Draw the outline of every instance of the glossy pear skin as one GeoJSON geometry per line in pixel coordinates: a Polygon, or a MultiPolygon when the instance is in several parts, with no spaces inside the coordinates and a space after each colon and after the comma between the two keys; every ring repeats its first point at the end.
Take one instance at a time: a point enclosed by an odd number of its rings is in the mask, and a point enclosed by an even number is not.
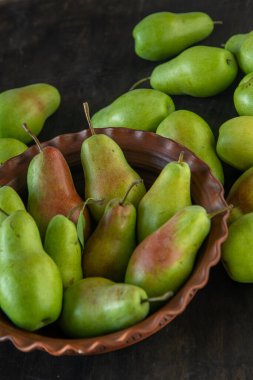
{"type": "Polygon", "coordinates": [[[146,300],[147,296],[144,290],[138,287],[126,284],[118,284],[104,278],[94,277],[81,280],[67,289],[64,294],[63,310],[60,319],[60,326],[64,333],[68,336],[76,338],[80,338],[96,336],[105,334],[123,329],[135,324],[145,318],[149,311],[149,306],[148,302],[140,302],[146,300]]]}
{"type": "Polygon", "coordinates": [[[222,183],[224,183],[224,174],[222,165],[216,153],[216,144],[213,132],[205,120],[195,113],[187,110],[179,110],[174,112],[162,121],[158,127],[156,133],[162,136],[172,139],[188,148],[190,150],[207,164],[210,168],[214,176],[222,183]]]}
{"type": "Polygon", "coordinates": [[[227,199],[227,203],[234,206],[230,212],[229,221],[230,223],[234,221],[239,217],[247,213],[253,212],[253,166],[247,170],[235,181],[228,194],[227,199]]]}
{"type": "Polygon", "coordinates": [[[167,62],[157,66],[152,72],[150,80],[151,87],[170,95],[189,95],[195,97],[204,97],[213,96],[225,90],[234,80],[237,74],[237,64],[233,55],[227,50],[221,48],[206,46],[195,46],[187,49],[174,58],[167,62]]]}
{"type": "Polygon", "coordinates": [[[251,72],[251,73],[247,74],[240,82],[234,93],[233,99],[236,110],[240,116],[253,116],[253,73],[251,72]]]}
{"type": "Polygon", "coordinates": [[[191,205],[190,184],[191,186],[191,173],[189,165],[185,162],[179,162],[175,161],[167,164],[163,169],[151,187],[140,201],[138,208],[138,220],[137,224],[138,232],[138,242],[142,241],[147,236],[154,232],[166,222],[179,210],[187,206],[191,205]]]}
{"type": "Polygon", "coordinates": [[[62,283],[59,271],[56,265],[43,249],[38,229],[32,217],[25,210],[19,210],[14,212],[1,224],[0,231],[0,292],[1,308],[15,325],[21,328],[32,331],[36,330],[48,324],[53,322],[58,318],[61,311],[62,303],[62,283]]]}
{"type": "Polygon", "coordinates": [[[120,204],[120,200],[112,200],[107,206],[104,213],[95,230],[86,243],[84,247],[83,260],[83,269],[85,277],[104,277],[116,282],[120,282],[124,281],[125,272],[130,257],[136,245],[136,239],[135,235],[136,225],[136,211],[134,206],[129,203],[120,204]]]}
{"type": "Polygon", "coordinates": [[[252,56],[253,50],[253,31],[243,34],[236,34],[229,38],[225,45],[225,48],[233,53],[236,57],[239,65],[242,71],[246,74],[247,74],[253,71],[253,60],[252,56]]]}
{"type": "MultiPolygon", "coordinates": [[[[17,192],[10,186],[5,185],[5,186],[0,187],[0,209],[2,209],[5,213],[10,214],[15,211],[20,210],[25,210],[25,206],[22,200],[17,192]]],[[[1,226],[1,222],[7,218],[7,215],[2,212],[0,212],[0,224],[1,226]]]]}
{"type": "Polygon", "coordinates": [[[20,141],[16,139],[10,138],[0,138],[0,165],[11,158],[16,156],[22,153],[28,149],[28,148],[25,144],[20,141]]]}
{"type": "Polygon", "coordinates": [[[11,89],[1,93],[0,96],[0,138],[5,137],[15,138],[25,143],[32,141],[32,138],[20,127],[26,122],[33,134],[38,135],[43,127],[46,119],[56,111],[60,103],[60,94],[56,88],[46,83],[37,83],[39,84],[34,84],[23,87],[11,89]]]}
{"type": "Polygon", "coordinates": [[[198,250],[209,232],[210,228],[210,220],[204,208],[197,205],[192,205],[180,210],[171,218],[157,230],[143,240],[135,249],[131,257],[126,271],[125,282],[139,286],[145,290],[149,296],[159,296],[169,291],[175,292],[186,280],[192,271],[198,250]]]}
{"type": "Polygon", "coordinates": [[[47,227],[45,238],[44,248],[47,253],[54,261],[59,269],[61,275],[64,288],[69,286],[83,278],[82,267],[82,250],[78,238],[76,226],[73,222],[63,215],[57,215],[52,218],[47,227]]]}
{"type": "Polygon", "coordinates": [[[167,95],[161,92],[150,89],[137,89],[128,92],[122,95],[112,102],[111,104],[95,113],[92,118],[92,121],[94,128],[114,127],[126,127],[132,129],[150,131],[155,131],[159,123],[170,113],[174,111],[175,107],[171,98],[167,95]]]}
{"type": "MultiPolygon", "coordinates": [[[[89,204],[89,208],[95,220],[97,221],[102,217],[107,203],[114,198],[118,198],[122,199],[131,183],[140,178],[136,171],[129,165],[120,146],[112,139],[110,137],[103,134],[96,134],[84,140],[81,149],[81,160],[84,172],[85,180],[85,198],[104,199],[104,204],[93,203],[89,204]]],[[[136,207],[146,191],[143,183],[139,183],[132,189],[128,197],[128,201],[136,207]]]]}
{"type": "MultiPolygon", "coordinates": [[[[28,210],[36,221],[42,238],[44,238],[49,221],[56,215],[61,214],[67,216],[71,209],[79,205],[82,206],[83,201],[76,191],[69,167],[62,153],[56,147],[47,146],[31,160],[28,170],[27,176],[28,194],[28,210]]],[[[85,208],[84,213],[86,224],[86,234],[88,237],[89,231],[89,217],[87,209],[85,208]]],[[[77,222],[80,212],[81,206],[80,209],[73,213],[71,220],[75,223],[77,222]]]]}
{"type": "Polygon", "coordinates": [[[223,161],[236,168],[244,171],[250,168],[253,164],[253,152],[252,148],[253,140],[253,116],[240,116],[231,119],[222,124],[219,130],[219,134],[217,142],[217,152],[219,156],[223,161]]]}
{"type": "Polygon", "coordinates": [[[221,255],[223,264],[229,276],[234,280],[238,282],[247,283],[253,283],[253,259],[252,255],[253,249],[253,212],[241,216],[229,226],[228,236],[227,240],[223,243],[221,255]]]}
{"type": "Polygon", "coordinates": [[[207,37],[213,30],[213,21],[206,13],[200,12],[177,13],[167,12],[158,12],[149,15],[142,19],[133,29],[133,35],[135,42],[135,52],[140,57],[152,61],[156,61],[165,59],[177,54],[183,50],[207,37]]]}

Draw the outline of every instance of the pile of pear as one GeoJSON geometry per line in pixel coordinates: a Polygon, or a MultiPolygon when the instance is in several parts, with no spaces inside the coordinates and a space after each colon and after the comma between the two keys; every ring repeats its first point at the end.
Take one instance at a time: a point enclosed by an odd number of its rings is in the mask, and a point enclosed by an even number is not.
{"type": "Polygon", "coordinates": [[[51,146],[42,146],[25,124],[24,129],[36,141],[38,152],[30,162],[27,174],[27,184],[28,196],[26,204],[12,187],[6,185],[0,188],[0,306],[4,314],[18,327],[30,331],[38,330],[54,322],[66,337],[77,338],[91,337],[110,333],[136,324],[162,305],[180,289],[191,274],[199,251],[211,228],[211,217],[203,207],[192,203],[191,194],[191,170],[182,152],[177,160],[166,164],[148,190],[137,171],[128,163],[120,146],[110,137],[102,133],[96,133],[89,118],[91,135],[83,141],[80,153],[84,176],[84,187],[83,200],[77,193],[70,169],[60,150],[51,146]]]}

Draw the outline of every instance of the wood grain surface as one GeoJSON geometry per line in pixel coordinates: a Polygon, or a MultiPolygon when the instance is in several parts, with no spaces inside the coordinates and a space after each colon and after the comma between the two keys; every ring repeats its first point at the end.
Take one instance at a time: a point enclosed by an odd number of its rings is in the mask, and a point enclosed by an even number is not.
{"type": "MultiPolygon", "coordinates": [[[[143,17],[153,12],[166,10],[174,12],[205,11],[215,20],[222,20],[224,24],[215,26],[215,30],[202,44],[220,46],[234,33],[244,33],[253,29],[253,0],[187,0],[158,0],[154,1],[134,0],[10,0],[0,0],[0,91],[36,82],[47,82],[57,86],[62,96],[62,103],[58,112],[48,120],[40,136],[42,142],[62,133],[79,131],[87,127],[82,107],[82,101],[89,101],[91,114],[104,106],[129,89],[134,82],[150,73],[155,64],[142,60],[135,55],[131,32],[135,24],[143,17]]],[[[221,264],[212,269],[209,284],[198,293],[185,312],[161,331],[142,342],[120,351],[93,357],[52,357],[40,351],[21,353],[8,342],[0,343],[0,379],[40,380],[97,379],[116,380],[120,379],[143,380],[244,380],[253,378],[253,285],[236,284],[229,279],[221,264]]],[[[217,137],[219,127],[224,121],[237,115],[233,105],[233,92],[243,73],[239,73],[236,81],[228,90],[213,98],[200,99],[181,96],[173,97],[177,109],[189,109],[199,114],[209,123],[217,137]]],[[[239,173],[224,164],[226,178],[225,187],[227,191],[239,173]]]]}

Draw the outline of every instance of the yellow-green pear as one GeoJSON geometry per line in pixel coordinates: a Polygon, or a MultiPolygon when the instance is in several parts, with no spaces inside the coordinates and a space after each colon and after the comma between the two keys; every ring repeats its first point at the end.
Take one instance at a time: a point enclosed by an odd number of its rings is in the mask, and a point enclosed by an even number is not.
{"type": "Polygon", "coordinates": [[[0,165],[2,164],[11,158],[16,156],[22,153],[28,149],[28,147],[22,142],[16,139],[12,138],[0,138],[0,165]]]}
{"type": "Polygon", "coordinates": [[[17,192],[10,186],[5,185],[5,186],[0,187],[0,223],[10,214],[15,211],[20,210],[25,210],[25,206],[22,199],[21,198],[17,192]]]}

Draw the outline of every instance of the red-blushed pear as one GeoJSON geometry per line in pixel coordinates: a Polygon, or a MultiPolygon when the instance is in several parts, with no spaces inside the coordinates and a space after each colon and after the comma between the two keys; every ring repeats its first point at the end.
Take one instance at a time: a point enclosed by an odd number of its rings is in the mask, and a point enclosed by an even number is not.
{"type": "MultiPolygon", "coordinates": [[[[29,212],[35,220],[38,226],[42,239],[44,239],[45,233],[49,222],[54,216],[59,214],[67,216],[71,212],[71,219],[76,224],[84,202],[77,192],[75,188],[70,169],[63,155],[60,150],[52,146],[42,147],[38,140],[29,130],[24,123],[23,128],[32,136],[38,147],[39,152],[30,162],[27,175],[28,197],[28,203],[27,208],[29,212]],[[70,211],[75,209],[75,212],[70,211]]],[[[88,210],[84,208],[85,226],[85,235],[88,236],[90,232],[90,222],[88,210]]]]}

